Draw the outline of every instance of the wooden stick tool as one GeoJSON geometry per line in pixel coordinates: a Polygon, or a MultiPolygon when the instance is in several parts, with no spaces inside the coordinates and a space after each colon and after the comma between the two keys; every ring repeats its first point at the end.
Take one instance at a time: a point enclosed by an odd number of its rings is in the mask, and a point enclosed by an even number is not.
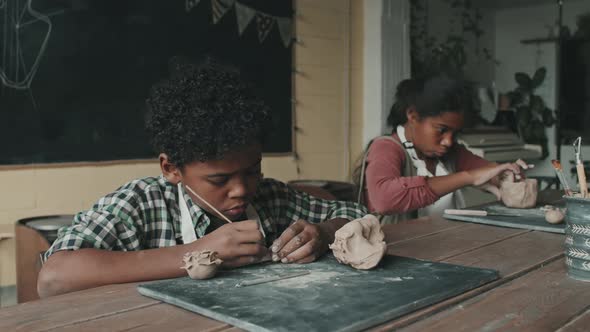
{"type": "Polygon", "coordinates": [[[578,178],[579,182],[580,192],[583,198],[586,198],[588,195],[588,190],[583,162],[581,156],[581,137],[578,137],[573,143],[575,155],[575,159],[578,178]]]}
{"type": "Polygon", "coordinates": [[[514,217],[518,217],[521,215],[517,214],[501,213],[492,212],[484,210],[479,210],[457,209],[445,209],[443,213],[449,215],[472,216],[497,216],[514,217]]]}
{"type": "Polygon", "coordinates": [[[209,203],[199,195],[186,184],[183,185],[203,203],[208,206],[211,210],[215,212],[217,215],[228,223],[232,223],[232,221],[224,215],[209,203]]]}

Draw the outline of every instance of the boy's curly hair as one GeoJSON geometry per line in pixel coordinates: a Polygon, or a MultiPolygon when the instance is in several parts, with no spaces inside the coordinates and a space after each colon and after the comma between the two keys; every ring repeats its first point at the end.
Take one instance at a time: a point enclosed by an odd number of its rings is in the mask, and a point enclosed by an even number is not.
{"type": "Polygon", "coordinates": [[[261,99],[257,97],[251,86],[245,83],[237,70],[217,63],[209,59],[199,66],[179,63],[174,64],[173,73],[169,79],[154,86],[147,101],[149,114],[146,128],[152,139],[153,145],[157,152],[167,154],[170,161],[180,167],[194,161],[221,160],[225,154],[252,143],[262,143],[269,118],[269,109],[261,99]]]}

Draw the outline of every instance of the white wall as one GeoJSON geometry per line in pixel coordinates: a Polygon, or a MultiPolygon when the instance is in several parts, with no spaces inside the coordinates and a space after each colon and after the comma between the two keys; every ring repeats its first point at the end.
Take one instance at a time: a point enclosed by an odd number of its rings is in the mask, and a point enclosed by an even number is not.
{"type": "Polygon", "coordinates": [[[383,111],[383,107],[381,90],[382,86],[382,72],[381,33],[382,29],[381,22],[381,14],[383,6],[382,0],[365,0],[364,5],[364,41],[363,64],[363,127],[362,134],[364,147],[372,138],[381,134],[383,111]]]}
{"type": "MultiPolygon", "coordinates": [[[[543,85],[536,92],[543,97],[548,107],[556,109],[556,87],[555,83],[556,73],[555,59],[556,55],[556,45],[552,43],[531,44],[527,45],[522,44],[520,40],[547,37],[549,33],[549,26],[555,26],[558,17],[557,6],[553,3],[528,7],[498,10],[495,15],[495,56],[501,63],[496,69],[495,78],[500,92],[506,92],[515,88],[514,73],[520,71],[531,74],[539,67],[543,66],[547,68],[547,76],[543,85]]],[[[582,13],[590,11],[590,1],[584,0],[572,0],[564,2],[563,13],[563,19],[564,25],[568,25],[573,34],[576,29],[576,16],[582,13]]],[[[531,175],[555,175],[549,160],[556,159],[555,128],[547,128],[550,155],[547,159],[537,162],[535,170],[530,172],[531,175]]],[[[573,159],[573,148],[569,145],[561,148],[561,162],[566,170],[566,176],[569,176],[569,161],[573,159]]],[[[583,153],[590,159],[590,145],[583,148],[583,153]]],[[[574,179],[570,178],[571,186],[575,183],[574,179]]]]}
{"type": "Polygon", "coordinates": [[[365,0],[364,5],[364,47],[363,58],[364,68],[363,87],[364,91],[363,102],[363,147],[373,138],[390,131],[387,127],[386,120],[391,106],[394,100],[395,88],[400,81],[410,77],[410,60],[409,55],[410,51],[409,36],[409,0],[365,0]]]}
{"type": "Polygon", "coordinates": [[[386,125],[386,121],[395,98],[396,88],[399,82],[411,77],[410,48],[410,3],[406,0],[384,0],[381,20],[382,50],[382,100],[381,133],[390,133],[392,128],[386,125]]]}

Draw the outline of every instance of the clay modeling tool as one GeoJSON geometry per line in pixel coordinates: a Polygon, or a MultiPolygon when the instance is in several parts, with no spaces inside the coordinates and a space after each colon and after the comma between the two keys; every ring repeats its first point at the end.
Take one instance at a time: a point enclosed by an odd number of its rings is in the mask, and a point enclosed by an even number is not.
{"type": "Polygon", "coordinates": [[[563,172],[563,170],[560,161],[554,159],[553,161],[552,159],[552,164],[555,170],[557,176],[566,195],[568,196],[572,196],[574,194],[573,193],[563,172]]]}
{"type": "Polygon", "coordinates": [[[185,187],[202,202],[206,205],[212,210],[220,217],[224,220],[229,223],[232,223],[232,221],[230,220],[214,207],[194,191],[188,185],[184,184],[185,187]]]}
{"type": "Polygon", "coordinates": [[[575,159],[577,172],[579,183],[580,191],[582,198],[586,198],[588,195],[588,189],[587,185],[585,172],[584,167],[581,156],[581,137],[578,137],[573,143],[575,155],[575,159]]]}
{"type": "Polygon", "coordinates": [[[254,285],[270,282],[287,279],[301,276],[310,274],[310,272],[308,271],[301,271],[303,272],[298,272],[289,274],[285,274],[254,279],[242,281],[236,284],[235,287],[239,288],[254,285]]]}
{"type": "Polygon", "coordinates": [[[502,213],[492,212],[484,210],[476,210],[456,209],[445,209],[443,213],[449,215],[472,216],[495,216],[514,217],[518,217],[522,215],[516,214],[502,213]]]}
{"type": "Polygon", "coordinates": [[[14,234],[10,233],[0,233],[0,240],[9,239],[14,238],[14,234]]]}

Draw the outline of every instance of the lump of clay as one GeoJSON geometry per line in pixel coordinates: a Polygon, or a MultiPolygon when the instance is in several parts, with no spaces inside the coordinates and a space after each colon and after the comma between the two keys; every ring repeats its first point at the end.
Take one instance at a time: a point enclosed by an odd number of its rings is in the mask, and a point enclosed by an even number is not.
{"type": "Polygon", "coordinates": [[[558,224],[560,223],[564,220],[565,216],[565,212],[560,209],[557,208],[553,209],[549,209],[545,211],[545,220],[550,223],[553,224],[558,224]]]}
{"type": "Polygon", "coordinates": [[[184,256],[182,261],[186,264],[180,268],[182,268],[186,270],[189,276],[193,279],[208,279],[213,277],[216,273],[219,266],[223,261],[217,257],[217,252],[208,250],[203,251],[188,252],[184,256]]]}
{"type": "Polygon", "coordinates": [[[502,202],[508,207],[517,208],[530,208],[535,207],[538,193],[538,185],[536,179],[526,179],[516,182],[514,180],[514,174],[511,174],[504,179],[500,185],[500,190],[502,202]]]}
{"type": "Polygon", "coordinates": [[[367,215],[362,218],[351,221],[341,228],[335,234],[335,242],[329,246],[333,251],[335,257],[341,263],[350,265],[355,268],[364,270],[373,268],[378,264],[386,251],[387,246],[384,241],[384,234],[381,229],[379,220],[374,215],[367,215]]]}

